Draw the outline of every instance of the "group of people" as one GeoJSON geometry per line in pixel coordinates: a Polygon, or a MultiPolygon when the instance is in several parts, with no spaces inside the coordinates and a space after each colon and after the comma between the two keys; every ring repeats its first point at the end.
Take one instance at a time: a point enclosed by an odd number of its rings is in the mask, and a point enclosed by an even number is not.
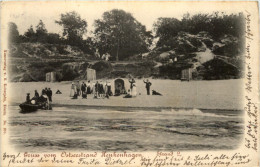
{"type": "MultiPolygon", "coordinates": [[[[48,98],[49,101],[52,102],[52,92],[51,88],[47,88],[47,87],[44,89],[42,89],[42,95],[44,95],[45,94],[48,98]]],[[[38,93],[36,89],[35,91],[38,93]]],[[[36,93],[35,92],[35,94],[36,94],[36,93]]]]}
{"type": "Polygon", "coordinates": [[[103,82],[101,81],[97,81],[92,83],[91,84],[89,80],[86,85],[85,81],[80,84],[80,83],[78,80],[76,83],[72,82],[71,88],[70,95],[72,98],[73,99],[77,99],[80,95],[83,98],[87,99],[88,95],[93,94],[94,98],[108,98],[113,95],[111,89],[111,83],[109,82],[108,81],[103,84],[103,82]]]}
{"type": "Polygon", "coordinates": [[[29,104],[33,104],[44,103],[44,108],[47,109],[51,109],[50,103],[52,102],[52,92],[51,88],[47,88],[47,87],[44,89],[42,89],[41,96],[39,94],[37,90],[35,90],[34,95],[34,97],[32,98],[30,98],[30,93],[27,93],[26,99],[26,103],[29,104]]]}
{"type": "MultiPolygon", "coordinates": [[[[128,80],[130,84],[130,90],[129,88],[128,93],[125,97],[126,98],[136,97],[137,95],[137,91],[136,84],[134,78],[131,78],[128,80]]],[[[145,86],[147,93],[147,95],[150,95],[150,88],[152,84],[149,80],[149,79],[143,80],[144,84],[145,82],[145,86]]],[[[153,91],[154,93],[154,90],[153,91]]]]}
{"type": "Polygon", "coordinates": [[[135,78],[131,78],[128,80],[130,84],[130,89],[128,91],[127,95],[124,96],[124,98],[130,98],[138,96],[137,95],[137,90],[136,83],[134,79],[135,78]]]}
{"type": "MultiPolygon", "coordinates": [[[[75,81],[77,82],[72,82],[71,88],[70,95],[73,99],[77,99],[81,95],[83,99],[87,99],[88,95],[93,95],[93,97],[98,99],[101,98],[108,98],[113,95],[111,86],[111,82],[107,81],[103,83],[103,81],[90,82],[90,81],[80,83],[80,81],[75,81]]],[[[52,101],[52,96],[53,94],[51,88],[47,88],[43,89],[42,88],[41,97],[39,94],[37,90],[35,90],[34,96],[31,100],[30,95],[30,93],[27,93],[26,99],[26,103],[31,104],[36,104],[40,102],[45,102],[46,104],[46,108],[48,109],[50,108],[50,104],[52,101]]],[[[115,88],[115,92],[114,96],[118,96],[122,94],[125,94],[124,98],[129,98],[136,97],[137,95],[137,88],[136,83],[134,78],[133,78],[128,79],[129,83],[130,83],[130,87],[126,93],[126,91],[124,86],[119,84],[118,87],[115,88]]],[[[147,95],[150,95],[150,90],[152,83],[147,79],[145,80],[143,80],[147,93],[147,95]]],[[[152,91],[152,95],[161,95],[161,94],[153,90],[152,91]]],[[[62,94],[61,90],[57,90],[56,94],[62,94]]]]}
{"type": "MultiPolygon", "coordinates": [[[[108,81],[103,82],[102,80],[94,82],[87,81],[87,83],[84,82],[84,80],[81,84],[80,81],[72,82],[70,94],[70,97],[72,97],[72,99],[77,99],[81,96],[83,99],[87,99],[89,95],[91,95],[92,94],[94,98],[108,98],[113,95],[111,85],[112,84],[108,81]]],[[[127,94],[123,97],[128,98],[137,97],[137,88],[136,83],[134,77],[130,78],[128,80],[130,84],[130,87],[127,92],[125,88],[123,85],[119,84],[115,87],[115,92],[114,96],[119,96],[122,94],[127,94]]],[[[144,84],[145,82],[145,87],[147,91],[147,95],[150,95],[150,90],[152,83],[148,80],[150,79],[143,80],[144,84]]]]}

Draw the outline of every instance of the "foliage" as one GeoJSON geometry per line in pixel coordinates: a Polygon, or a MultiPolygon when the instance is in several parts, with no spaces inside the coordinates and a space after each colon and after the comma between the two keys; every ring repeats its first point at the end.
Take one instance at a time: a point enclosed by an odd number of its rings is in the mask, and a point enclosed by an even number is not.
{"type": "Polygon", "coordinates": [[[157,43],[157,47],[163,47],[168,46],[174,42],[176,35],[177,37],[178,32],[182,31],[187,32],[193,34],[197,34],[200,32],[208,32],[210,36],[211,36],[216,40],[225,35],[231,35],[236,37],[240,39],[240,42],[244,32],[244,17],[242,13],[236,14],[230,14],[230,15],[223,13],[216,12],[212,14],[203,14],[199,13],[192,16],[189,13],[185,14],[181,20],[174,18],[160,18],[155,22],[154,26],[154,30],[156,35],[159,39],[157,43]]]}
{"type": "Polygon", "coordinates": [[[60,19],[59,21],[55,21],[55,22],[63,27],[63,37],[67,39],[68,44],[75,45],[79,45],[81,44],[83,39],[83,35],[87,32],[87,22],[80,17],[75,11],[64,14],[61,14],[60,19]]]}
{"type": "Polygon", "coordinates": [[[178,67],[173,64],[165,64],[167,65],[163,65],[159,67],[159,75],[162,77],[164,77],[172,79],[180,79],[181,75],[180,77],[181,72],[181,68],[178,67]]]}
{"type": "Polygon", "coordinates": [[[109,62],[105,61],[98,61],[100,62],[96,62],[92,67],[94,69],[98,72],[100,71],[107,70],[111,70],[112,68],[112,66],[109,62]]]}
{"type": "Polygon", "coordinates": [[[182,28],[181,21],[175,18],[161,18],[163,17],[159,18],[158,19],[154,24],[154,29],[156,32],[156,37],[159,37],[159,41],[158,41],[157,45],[162,46],[164,41],[168,41],[171,38],[177,35],[179,31],[181,31],[182,28]]]}
{"type": "Polygon", "coordinates": [[[19,42],[19,33],[17,29],[17,25],[15,23],[11,22],[9,22],[8,25],[8,30],[9,28],[8,34],[10,43],[15,43],[19,42]]]}
{"type": "Polygon", "coordinates": [[[36,34],[34,30],[32,24],[29,29],[24,33],[24,37],[26,38],[24,38],[26,42],[35,42],[36,40],[36,34]]]}
{"type": "Polygon", "coordinates": [[[62,39],[61,39],[59,34],[53,33],[48,33],[47,36],[46,42],[50,44],[56,44],[63,43],[62,39]]]}
{"type": "Polygon", "coordinates": [[[62,72],[63,80],[66,81],[74,80],[75,78],[79,76],[79,74],[78,70],[74,68],[70,65],[68,64],[64,64],[62,67],[62,72]]]}
{"type": "Polygon", "coordinates": [[[103,13],[102,19],[95,20],[94,26],[95,26],[94,34],[95,36],[95,45],[98,49],[100,54],[108,53],[112,56],[112,60],[118,59],[122,60],[128,57],[138,53],[143,53],[147,51],[152,41],[152,36],[150,31],[146,31],[146,27],[136,20],[131,14],[126,12],[122,10],[115,9],[110,11],[103,13]]]}
{"type": "Polygon", "coordinates": [[[35,34],[37,42],[40,42],[45,43],[47,40],[47,35],[48,37],[47,30],[45,27],[45,25],[42,20],[40,20],[38,25],[36,27],[36,32],[35,34]]]}

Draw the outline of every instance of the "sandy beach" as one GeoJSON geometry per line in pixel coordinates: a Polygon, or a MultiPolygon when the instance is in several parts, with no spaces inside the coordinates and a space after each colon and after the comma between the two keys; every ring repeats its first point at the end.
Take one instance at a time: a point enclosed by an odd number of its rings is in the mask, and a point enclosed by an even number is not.
{"type": "MultiPolygon", "coordinates": [[[[9,83],[9,89],[8,99],[11,104],[16,105],[25,101],[26,93],[30,93],[32,98],[34,94],[34,90],[36,90],[40,93],[43,88],[50,87],[53,92],[53,105],[59,106],[74,105],[82,105],[92,107],[116,107],[153,108],[179,108],[214,109],[237,110],[243,110],[243,79],[231,80],[203,81],[196,81],[184,82],[173,80],[155,80],[151,79],[152,84],[151,89],[160,92],[163,96],[151,96],[146,95],[145,85],[142,80],[136,80],[138,96],[134,98],[127,99],[122,96],[116,97],[113,96],[108,99],[93,99],[93,95],[88,96],[88,99],[82,99],[80,96],[78,99],[74,100],[69,97],[70,92],[71,82],[57,82],[53,83],[47,82],[29,82],[9,83]],[[59,89],[62,93],[60,96],[54,93],[59,89]]],[[[112,86],[112,90],[114,93],[114,85],[113,80],[111,80],[112,86]]],[[[129,88],[129,84],[126,79],[126,88],[129,88]]]]}

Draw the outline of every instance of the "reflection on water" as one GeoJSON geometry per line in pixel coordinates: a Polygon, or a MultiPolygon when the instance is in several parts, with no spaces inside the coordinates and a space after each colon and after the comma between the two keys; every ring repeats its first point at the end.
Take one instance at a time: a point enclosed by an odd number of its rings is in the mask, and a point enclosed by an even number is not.
{"type": "Polygon", "coordinates": [[[243,118],[240,111],[221,111],[215,110],[205,111],[201,111],[197,109],[188,109],[152,111],[144,110],[120,111],[100,109],[78,108],[54,107],[52,111],[40,110],[34,113],[23,114],[19,112],[19,108],[15,106],[9,106],[10,115],[9,122],[11,134],[10,140],[12,144],[16,149],[25,151],[36,152],[67,150],[91,150],[124,151],[147,151],[170,150],[207,150],[234,149],[239,146],[241,140],[243,135],[243,118]]]}

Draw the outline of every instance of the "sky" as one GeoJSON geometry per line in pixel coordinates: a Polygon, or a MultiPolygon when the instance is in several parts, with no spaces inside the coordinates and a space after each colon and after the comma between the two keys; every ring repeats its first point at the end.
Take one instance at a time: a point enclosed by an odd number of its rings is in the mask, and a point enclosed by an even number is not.
{"type": "Polygon", "coordinates": [[[23,34],[33,24],[34,29],[41,19],[45,25],[48,32],[57,33],[62,34],[62,27],[55,23],[55,20],[59,20],[60,14],[68,12],[75,11],[81,16],[81,18],[86,20],[88,24],[88,35],[94,29],[93,24],[95,19],[100,19],[103,13],[110,10],[115,9],[121,9],[132,14],[139,22],[146,26],[147,30],[152,30],[153,25],[157,18],[162,17],[173,17],[179,19],[181,19],[183,15],[188,12],[192,15],[198,13],[211,13],[215,11],[230,13],[237,13],[243,10],[241,2],[224,3],[222,2],[153,2],[122,2],[124,1],[118,2],[104,2],[98,1],[94,2],[74,1],[58,2],[60,1],[52,2],[40,1],[36,2],[9,2],[4,5],[5,20],[7,22],[14,22],[18,27],[19,34],[23,34]]]}

